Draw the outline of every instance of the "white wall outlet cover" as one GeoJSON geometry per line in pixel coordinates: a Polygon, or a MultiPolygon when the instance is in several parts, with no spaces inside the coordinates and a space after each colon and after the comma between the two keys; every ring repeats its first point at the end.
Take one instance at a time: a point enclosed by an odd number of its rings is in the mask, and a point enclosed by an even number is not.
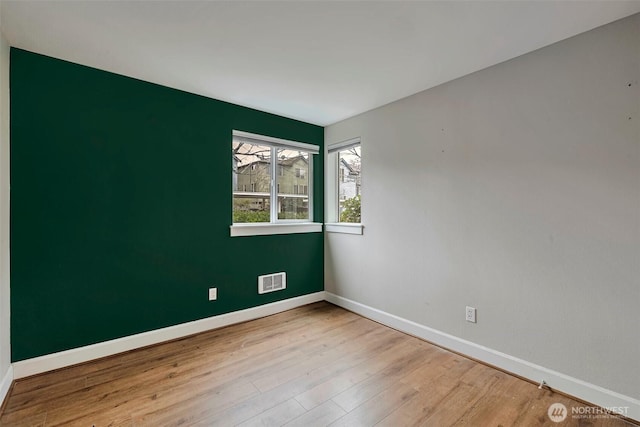
{"type": "Polygon", "coordinates": [[[218,299],[217,298],[217,288],[210,288],[209,291],[209,299],[210,301],[218,299]]]}
{"type": "Polygon", "coordinates": [[[474,323],[476,323],[476,308],[468,306],[466,306],[466,321],[474,323]]]}

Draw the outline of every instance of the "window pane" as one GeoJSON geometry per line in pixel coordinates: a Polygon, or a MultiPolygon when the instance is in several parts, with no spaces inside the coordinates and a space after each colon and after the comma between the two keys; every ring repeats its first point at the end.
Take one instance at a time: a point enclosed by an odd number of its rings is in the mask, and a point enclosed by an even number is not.
{"type": "Polygon", "coordinates": [[[338,152],[338,198],[339,222],[357,223],[361,223],[361,146],[356,146],[338,152]]]}
{"type": "Polygon", "coordinates": [[[270,179],[271,147],[245,143],[233,141],[233,223],[252,222],[270,222],[270,179]]]}
{"type": "Polygon", "coordinates": [[[277,154],[278,168],[280,172],[277,177],[278,219],[309,219],[309,196],[308,192],[309,184],[309,153],[300,151],[287,149],[278,149],[277,154]]]}

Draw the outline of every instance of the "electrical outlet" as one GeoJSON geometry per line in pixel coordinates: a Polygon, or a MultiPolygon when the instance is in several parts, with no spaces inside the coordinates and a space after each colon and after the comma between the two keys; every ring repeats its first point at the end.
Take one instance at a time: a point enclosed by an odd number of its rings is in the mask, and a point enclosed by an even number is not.
{"type": "Polygon", "coordinates": [[[468,306],[466,306],[466,321],[474,323],[476,323],[476,308],[468,306]]]}
{"type": "Polygon", "coordinates": [[[217,299],[217,288],[210,288],[209,291],[209,300],[212,301],[217,299]]]}

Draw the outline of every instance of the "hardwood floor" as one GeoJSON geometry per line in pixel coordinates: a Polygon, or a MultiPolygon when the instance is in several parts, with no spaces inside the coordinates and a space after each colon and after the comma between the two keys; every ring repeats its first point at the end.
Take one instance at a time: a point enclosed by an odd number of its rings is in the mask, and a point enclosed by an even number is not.
{"type": "Polygon", "coordinates": [[[445,426],[454,425],[487,426],[581,425],[588,426],[631,426],[623,420],[615,418],[580,420],[569,418],[561,424],[552,423],[547,414],[548,406],[558,401],[569,409],[583,404],[445,350],[371,321],[327,303],[321,302],[264,318],[17,381],[10,392],[0,417],[2,426],[208,426],[326,426],[445,426]]]}

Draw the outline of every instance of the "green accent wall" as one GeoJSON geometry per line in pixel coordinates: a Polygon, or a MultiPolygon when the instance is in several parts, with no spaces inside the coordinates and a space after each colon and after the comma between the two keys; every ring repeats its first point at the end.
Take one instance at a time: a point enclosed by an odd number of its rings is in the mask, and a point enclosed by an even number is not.
{"type": "MultiPolygon", "coordinates": [[[[11,318],[12,361],[21,360],[255,306],[323,290],[323,234],[318,233],[230,238],[228,231],[232,220],[232,176],[231,145],[232,129],[322,145],[324,128],[13,48],[11,54],[11,318]],[[257,275],[281,271],[287,272],[287,290],[263,295],[257,293],[257,275]],[[218,287],[218,301],[208,302],[208,287],[218,287]]],[[[323,157],[314,155],[314,220],[323,221],[323,157]]]]}

